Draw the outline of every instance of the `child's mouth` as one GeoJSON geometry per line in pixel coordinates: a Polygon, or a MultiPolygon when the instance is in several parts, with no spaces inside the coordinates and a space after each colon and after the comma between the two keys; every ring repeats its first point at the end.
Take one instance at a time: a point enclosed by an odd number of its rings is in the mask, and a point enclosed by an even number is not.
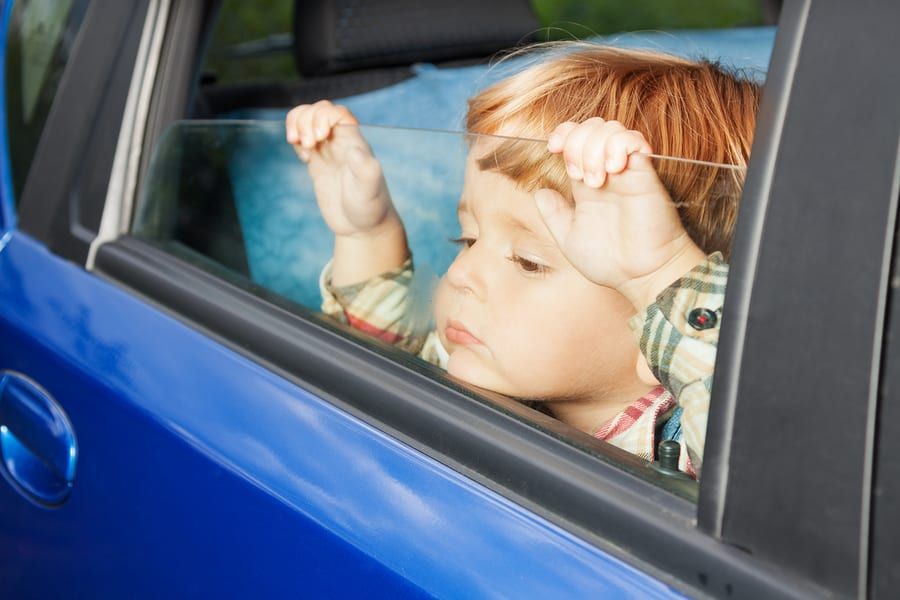
{"type": "Polygon", "coordinates": [[[445,333],[447,340],[454,344],[465,345],[481,344],[482,342],[470,332],[465,327],[462,323],[452,320],[448,320],[446,326],[445,333]]]}

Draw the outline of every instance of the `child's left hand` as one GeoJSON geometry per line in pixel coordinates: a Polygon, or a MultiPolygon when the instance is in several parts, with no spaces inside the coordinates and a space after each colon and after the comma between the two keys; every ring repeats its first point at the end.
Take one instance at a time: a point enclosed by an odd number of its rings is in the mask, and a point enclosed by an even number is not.
{"type": "Polygon", "coordinates": [[[627,129],[619,122],[593,118],[579,124],[567,122],[556,127],[548,141],[548,150],[555,154],[562,154],[571,180],[574,206],[554,190],[542,189],[535,194],[536,203],[545,223],[566,257],[583,275],[594,283],[617,289],[640,311],[654,301],[657,295],[701,261],[705,255],[689,237],[682,224],[675,206],[653,167],[649,153],[653,152],[641,133],[627,129]]]}

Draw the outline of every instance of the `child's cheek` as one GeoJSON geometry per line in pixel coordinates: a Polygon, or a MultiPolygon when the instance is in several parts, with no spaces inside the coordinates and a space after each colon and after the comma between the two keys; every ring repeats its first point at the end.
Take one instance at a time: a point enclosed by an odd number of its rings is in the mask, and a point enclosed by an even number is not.
{"type": "Polygon", "coordinates": [[[449,299],[449,285],[447,284],[446,277],[442,277],[434,293],[432,300],[432,306],[434,325],[439,333],[442,343],[446,345],[446,341],[443,336],[443,329],[447,319],[449,299]]]}
{"type": "Polygon", "coordinates": [[[559,369],[559,334],[552,320],[545,318],[549,311],[537,308],[531,303],[512,303],[497,316],[496,324],[495,351],[502,370],[507,379],[516,387],[515,394],[525,396],[542,396],[552,391],[555,378],[552,374],[559,369]]]}

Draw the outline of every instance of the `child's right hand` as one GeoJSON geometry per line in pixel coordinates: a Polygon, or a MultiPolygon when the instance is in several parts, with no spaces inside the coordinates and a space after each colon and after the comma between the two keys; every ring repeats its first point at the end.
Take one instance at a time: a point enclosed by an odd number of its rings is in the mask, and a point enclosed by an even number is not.
{"type": "Polygon", "coordinates": [[[348,109],[325,100],[313,104],[296,106],[286,116],[286,135],[288,143],[292,144],[299,158],[308,165],[320,211],[329,228],[338,236],[363,237],[380,234],[385,228],[400,226],[400,221],[392,204],[380,165],[357,127],[358,122],[348,109]]]}
{"type": "Polygon", "coordinates": [[[289,112],[286,119],[286,139],[294,147],[298,157],[308,165],[320,211],[326,223],[336,236],[331,271],[331,283],[337,287],[365,281],[401,266],[409,256],[404,228],[391,200],[381,167],[359,130],[357,121],[347,108],[323,100],[311,105],[300,105],[289,112]]]}
{"type": "Polygon", "coordinates": [[[684,229],[675,206],[646,153],[653,151],[641,133],[627,129],[619,122],[593,118],[581,123],[567,122],[558,126],[548,140],[548,151],[564,157],[572,186],[573,206],[557,192],[549,189],[539,190],[535,196],[539,212],[563,253],[573,266],[592,282],[618,290],[639,310],[646,308],[660,292],[685,274],[705,257],[684,229]]]}

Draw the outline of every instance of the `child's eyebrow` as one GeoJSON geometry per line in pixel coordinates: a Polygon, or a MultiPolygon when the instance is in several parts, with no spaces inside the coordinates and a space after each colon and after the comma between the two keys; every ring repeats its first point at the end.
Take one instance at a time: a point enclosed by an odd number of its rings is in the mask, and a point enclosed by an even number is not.
{"type": "MultiPolygon", "coordinates": [[[[531,226],[514,214],[505,214],[503,219],[507,225],[513,229],[517,229],[525,232],[531,236],[537,241],[549,246],[556,247],[555,243],[548,239],[549,232],[540,227],[537,231],[531,226]]],[[[457,217],[464,214],[472,216],[468,203],[464,198],[461,198],[457,206],[457,217]]]]}
{"type": "Polygon", "coordinates": [[[536,232],[533,227],[530,226],[522,220],[515,215],[511,214],[505,215],[505,219],[509,225],[513,228],[522,230],[530,234],[535,237],[541,237],[540,232],[536,232]]]}
{"type": "Polygon", "coordinates": [[[559,251],[558,245],[552,238],[548,230],[540,225],[538,225],[536,230],[534,226],[530,226],[524,221],[514,215],[507,215],[505,220],[511,228],[525,232],[531,238],[533,243],[546,248],[552,251],[559,251]]]}

